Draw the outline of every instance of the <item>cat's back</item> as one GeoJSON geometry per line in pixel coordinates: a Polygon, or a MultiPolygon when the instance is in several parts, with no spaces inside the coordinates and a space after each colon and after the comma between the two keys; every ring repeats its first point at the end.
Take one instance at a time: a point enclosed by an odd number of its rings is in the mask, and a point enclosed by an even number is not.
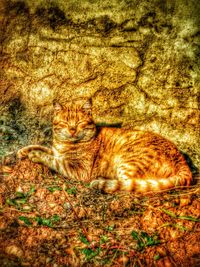
{"type": "Polygon", "coordinates": [[[159,153],[172,156],[173,155],[179,155],[178,149],[172,142],[158,134],[153,132],[147,131],[129,129],[108,127],[102,127],[99,133],[99,137],[104,150],[106,150],[109,152],[121,152],[119,153],[127,152],[132,153],[130,152],[138,151],[136,152],[142,151],[146,153],[149,152],[149,153],[153,152],[157,154],[159,153]]]}
{"type": "Polygon", "coordinates": [[[162,142],[169,141],[164,138],[158,134],[148,131],[137,130],[131,129],[122,128],[106,127],[102,127],[99,132],[99,136],[102,141],[102,142],[109,143],[113,145],[115,144],[119,146],[123,146],[126,144],[134,143],[138,145],[142,145],[142,144],[146,145],[150,143],[158,141],[162,142]]]}
{"type": "Polygon", "coordinates": [[[118,141],[124,139],[124,140],[128,139],[127,140],[131,138],[132,139],[136,139],[148,133],[148,132],[143,131],[139,130],[128,129],[124,128],[106,127],[101,127],[99,131],[99,135],[105,142],[105,140],[110,141],[118,141]]]}

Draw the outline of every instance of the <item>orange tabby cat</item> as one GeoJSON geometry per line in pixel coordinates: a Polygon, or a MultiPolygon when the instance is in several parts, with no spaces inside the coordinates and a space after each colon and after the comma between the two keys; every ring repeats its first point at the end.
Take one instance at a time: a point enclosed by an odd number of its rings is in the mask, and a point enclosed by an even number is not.
{"type": "Polygon", "coordinates": [[[91,101],[82,98],[68,102],[63,108],[57,103],[54,108],[53,131],[53,144],[52,149],[38,145],[27,146],[18,151],[18,157],[21,158],[27,156],[34,162],[42,163],[50,168],[67,177],[85,181],[91,181],[91,187],[101,189],[108,193],[111,193],[120,190],[142,192],[155,191],[172,188],[176,186],[190,185],[192,174],[184,158],[179,152],[174,144],[157,134],[150,132],[135,130],[128,130],[116,128],[103,127],[98,130],[93,121],[91,113],[91,101]]]}

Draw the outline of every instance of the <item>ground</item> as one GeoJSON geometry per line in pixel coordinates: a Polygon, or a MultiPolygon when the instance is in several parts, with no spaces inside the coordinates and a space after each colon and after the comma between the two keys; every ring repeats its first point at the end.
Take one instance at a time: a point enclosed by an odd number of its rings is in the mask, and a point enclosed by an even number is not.
{"type": "Polygon", "coordinates": [[[94,121],[98,126],[112,126],[151,131],[160,134],[173,142],[186,157],[194,173],[200,168],[199,121],[200,114],[199,103],[200,68],[200,1],[192,0],[165,1],[161,0],[148,1],[144,0],[67,0],[0,0],[0,137],[0,266],[54,267],[75,266],[139,266],[177,266],[186,267],[200,266],[200,244],[199,239],[200,205],[198,177],[190,188],[180,189],[145,195],[138,195],[122,192],[109,195],[89,188],[87,183],[71,180],[50,172],[47,168],[29,161],[6,160],[10,157],[15,157],[17,151],[24,146],[33,144],[50,145],[52,136],[53,103],[58,102],[62,104],[71,99],[82,97],[88,97],[92,99],[93,108],[92,112],[94,121]]]}
{"type": "Polygon", "coordinates": [[[70,180],[52,172],[42,165],[33,163],[26,159],[9,166],[3,166],[0,188],[1,197],[0,202],[0,260],[1,266],[46,266],[50,267],[73,266],[175,266],[195,267],[200,265],[200,200],[199,196],[200,188],[197,184],[188,188],[143,195],[135,195],[134,193],[120,192],[111,195],[90,189],[88,183],[70,180]]]}

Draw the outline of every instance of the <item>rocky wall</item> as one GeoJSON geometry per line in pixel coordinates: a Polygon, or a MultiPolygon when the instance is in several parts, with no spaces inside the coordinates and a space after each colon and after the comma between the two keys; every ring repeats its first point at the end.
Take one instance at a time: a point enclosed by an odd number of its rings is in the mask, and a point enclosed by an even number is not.
{"type": "Polygon", "coordinates": [[[51,139],[51,124],[53,105],[53,100],[62,103],[69,99],[84,96],[92,97],[94,119],[97,124],[110,124],[155,131],[172,140],[185,153],[190,157],[196,167],[200,166],[200,142],[199,138],[200,126],[199,120],[200,54],[200,2],[195,0],[154,0],[150,1],[140,0],[59,0],[55,1],[35,0],[8,1],[0,0],[0,7],[0,114],[0,155],[3,159],[6,155],[14,154],[18,148],[28,144],[44,143],[48,144],[51,139]]]}

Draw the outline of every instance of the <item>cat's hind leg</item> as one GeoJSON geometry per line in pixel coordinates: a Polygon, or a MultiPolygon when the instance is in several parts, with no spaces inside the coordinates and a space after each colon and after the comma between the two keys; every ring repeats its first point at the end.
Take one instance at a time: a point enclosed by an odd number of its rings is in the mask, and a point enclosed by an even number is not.
{"type": "Polygon", "coordinates": [[[120,182],[118,180],[114,179],[107,179],[100,177],[98,179],[93,181],[90,183],[90,187],[96,189],[101,190],[107,193],[113,193],[118,190],[120,189],[120,182]]]}
{"type": "Polygon", "coordinates": [[[17,158],[21,158],[20,159],[27,157],[31,151],[35,151],[35,150],[39,151],[43,152],[41,151],[48,153],[46,154],[52,155],[53,153],[51,149],[40,145],[28,145],[30,146],[26,146],[22,148],[19,150],[18,150],[17,154],[17,158]]]}

